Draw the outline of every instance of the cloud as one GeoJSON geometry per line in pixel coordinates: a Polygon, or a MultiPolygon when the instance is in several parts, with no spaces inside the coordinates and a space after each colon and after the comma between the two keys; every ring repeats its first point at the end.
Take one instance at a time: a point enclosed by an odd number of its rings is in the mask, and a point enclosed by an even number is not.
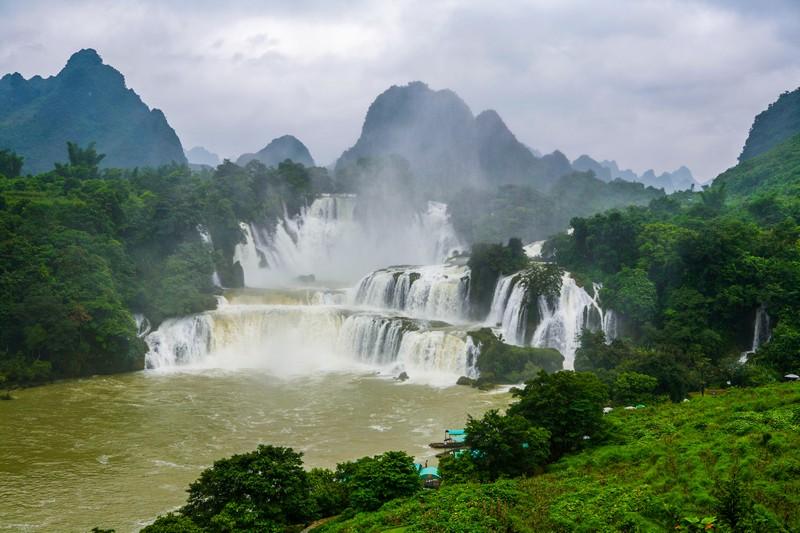
{"type": "Polygon", "coordinates": [[[56,73],[73,50],[91,46],[125,75],[128,82],[149,105],[163,109],[186,146],[202,145],[229,157],[261,148],[272,138],[290,132],[305,141],[318,161],[331,162],[357,139],[366,109],[377,94],[391,85],[421,79],[435,88],[449,87],[461,95],[476,113],[485,108],[495,108],[523,142],[544,150],[560,149],[573,158],[585,152],[599,158],[612,158],[639,171],[652,167],[659,171],[687,164],[701,177],[709,179],[735,162],[754,115],[785,90],[800,86],[800,11],[795,1],[769,0],[754,10],[752,2],[670,0],[637,2],[619,0],[463,1],[338,2],[317,0],[254,2],[79,1],[67,3],[32,0],[24,4],[0,3],[0,71],[20,71],[26,75],[56,73]]]}

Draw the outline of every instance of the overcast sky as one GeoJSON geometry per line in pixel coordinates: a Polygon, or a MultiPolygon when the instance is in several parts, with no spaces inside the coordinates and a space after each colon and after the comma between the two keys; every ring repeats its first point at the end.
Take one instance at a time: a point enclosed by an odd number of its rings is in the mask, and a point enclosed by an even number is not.
{"type": "Polygon", "coordinates": [[[626,1],[619,0],[385,1],[286,0],[278,1],[88,1],[0,0],[0,72],[49,75],[57,73],[74,50],[96,48],[105,62],[117,68],[148,105],[162,109],[187,149],[200,144],[227,158],[259,149],[274,137],[290,132],[306,143],[318,163],[327,164],[356,141],[369,103],[388,86],[421,79],[434,88],[453,88],[476,113],[489,107],[497,110],[520,141],[545,152],[559,148],[573,159],[585,152],[598,159],[612,159],[639,172],[652,167],[658,172],[687,164],[699,179],[709,179],[735,163],[755,114],[784,92],[800,86],[800,0],[626,1]]]}

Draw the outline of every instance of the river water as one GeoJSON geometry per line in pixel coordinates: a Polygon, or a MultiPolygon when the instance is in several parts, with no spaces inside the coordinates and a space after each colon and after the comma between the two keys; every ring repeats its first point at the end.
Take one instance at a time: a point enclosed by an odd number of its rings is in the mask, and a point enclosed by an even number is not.
{"type": "Polygon", "coordinates": [[[423,461],[435,453],[426,444],[441,439],[445,427],[462,427],[468,414],[479,415],[488,409],[508,405],[509,394],[480,392],[467,387],[456,386],[441,388],[395,381],[366,374],[330,373],[280,380],[260,370],[221,371],[223,370],[150,371],[69,381],[14,392],[15,400],[0,402],[0,531],[87,531],[93,527],[115,528],[119,532],[138,530],[156,516],[184,503],[186,486],[216,459],[254,449],[260,442],[288,446],[304,452],[306,467],[333,467],[338,462],[392,449],[405,451],[423,461]]]}

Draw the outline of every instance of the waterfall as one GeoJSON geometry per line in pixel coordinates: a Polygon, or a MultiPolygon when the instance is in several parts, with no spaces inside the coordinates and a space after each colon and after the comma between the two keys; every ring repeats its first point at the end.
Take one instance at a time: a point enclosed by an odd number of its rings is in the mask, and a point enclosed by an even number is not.
{"type": "Polygon", "coordinates": [[[766,306],[762,303],[756,310],[753,329],[753,337],[750,351],[746,351],[741,354],[740,362],[745,363],[750,355],[757,352],[760,347],[771,339],[771,333],[770,318],[766,310],[766,306]]]}
{"type": "Polygon", "coordinates": [[[276,287],[292,282],[299,276],[315,275],[316,279],[349,283],[359,278],[363,273],[393,264],[428,264],[441,262],[461,246],[448,217],[446,204],[431,201],[423,213],[398,214],[395,223],[371,223],[356,216],[357,199],[356,195],[321,195],[296,216],[291,217],[285,214],[280,220],[265,225],[254,223],[241,223],[246,242],[237,245],[233,259],[243,267],[245,285],[249,287],[276,287]]]}
{"type": "Polygon", "coordinates": [[[527,317],[527,286],[521,279],[520,272],[507,276],[501,277],[496,285],[490,310],[486,322],[489,326],[498,328],[506,343],[517,345],[524,345],[526,337],[527,317]]]}
{"type": "Polygon", "coordinates": [[[533,259],[537,259],[541,257],[542,249],[545,242],[544,240],[539,241],[535,241],[523,247],[525,253],[529,258],[533,259]]]}
{"type": "MultiPolygon", "coordinates": [[[[205,226],[199,224],[195,227],[204,245],[213,252],[214,248],[213,242],[209,232],[205,226]]],[[[216,287],[222,287],[219,275],[215,267],[215,269],[212,275],[212,284],[216,287]]]]}
{"type": "Polygon", "coordinates": [[[276,375],[287,377],[318,372],[370,368],[393,376],[405,370],[413,381],[452,385],[458,377],[468,372],[466,331],[432,327],[427,322],[373,313],[355,312],[339,307],[307,305],[242,305],[230,303],[213,311],[165,321],[158,329],[145,337],[149,350],[146,356],[146,367],[152,369],[209,368],[232,369],[254,368],[265,369],[276,375]]]}
{"type": "MultiPolygon", "coordinates": [[[[608,334],[616,335],[617,316],[605,317],[603,309],[599,305],[598,298],[600,286],[597,284],[593,285],[593,296],[590,295],[566,272],[562,278],[562,285],[558,300],[553,307],[541,296],[538,302],[538,306],[541,319],[532,337],[532,345],[538,347],[549,347],[557,349],[565,358],[564,369],[573,369],[575,352],[579,344],[579,335],[583,329],[596,330],[601,329],[608,334]]],[[[606,337],[610,341],[615,337],[606,337]]]]}
{"type": "Polygon", "coordinates": [[[449,385],[454,384],[457,378],[468,373],[466,362],[467,348],[465,337],[442,331],[409,331],[403,336],[396,362],[413,378],[420,375],[425,376],[427,380],[449,385]]]}
{"type": "Polygon", "coordinates": [[[455,322],[466,320],[469,306],[468,296],[469,282],[469,271],[465,266],[453,264],[416,267],[394,267],[372,272],[366,276],[358,283],[354,292],[354,305],[398,310],[411,317],[444,320],[455,322]]]}
{"type": "MultiPolygon", "coordinates": [[[[549,347],[557,349],[565,358],[565,368],[572,368],[576,349],[579,343],[579,334],[583,329],[602,330],[609,342],[618,336],[619,321],[617,315],[611,310],[603,310],[599,303],[600,284],[594,284],[592,296],[583,288],[578,286],[569,273],[565,273],[562,278],[562,284],[558,299],[552,306],[544,296],[539,296],[537,303],[540,319],[531,337],[530,345],[538,347],[549,347]]],[[[527,345],[528,299],[527,288],[519,273],[499,278],[495,289],[491,309],[486,321],[487,325],[498,329],[508,344],[527,345]]]]}
{"type": "Polygon", "coordinates": [[[472,336],[468,335],[466,341],[465,351],[466,355],[466,371],[464,375],[472,379],[477,379],[480,373],[477,365],[481,350],[480,344],[476,345],[473,340],[472,336]]]}
{"type": "Polygon", "coordinates": [[[151,323],[143,314],[137,313],[133,315],[135,321],[137,329],[137,337],[142,338],[146,337],[151,331],[151,323]]]}
{"type": "Polygon", "coordinates": [[[396,360],[398,355],[406,326],[401,320],[371,315],[358,315],[348,317],[343,326],[339,336],[339,341],[343,350],[349,350],[357,356],[360,360],[380,366],[388,364],[396,360]]]}

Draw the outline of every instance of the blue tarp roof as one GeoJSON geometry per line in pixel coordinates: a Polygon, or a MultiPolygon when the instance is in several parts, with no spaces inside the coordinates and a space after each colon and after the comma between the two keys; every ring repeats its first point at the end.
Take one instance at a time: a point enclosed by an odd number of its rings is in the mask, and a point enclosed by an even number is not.
{"type": "Polygon", "coordinates": [[[429,476],[440,477],[437,467],[427,467],[420,470],[419,475],[422,477],[429,476]]]}
{"type": "Polygon", "coordinates": [[[463,435],[457,435],[453,436],[451,440],[454,442],[461,443],[465,442],[466,436],[466,435],[461,434],[463,435]]]}
{"type": "Polygon", "coordinates": [[[447,429],[446,432],[447,433],[452,436],[453,435],[464,435],[466,430],[462,429],[447,429]]]}

